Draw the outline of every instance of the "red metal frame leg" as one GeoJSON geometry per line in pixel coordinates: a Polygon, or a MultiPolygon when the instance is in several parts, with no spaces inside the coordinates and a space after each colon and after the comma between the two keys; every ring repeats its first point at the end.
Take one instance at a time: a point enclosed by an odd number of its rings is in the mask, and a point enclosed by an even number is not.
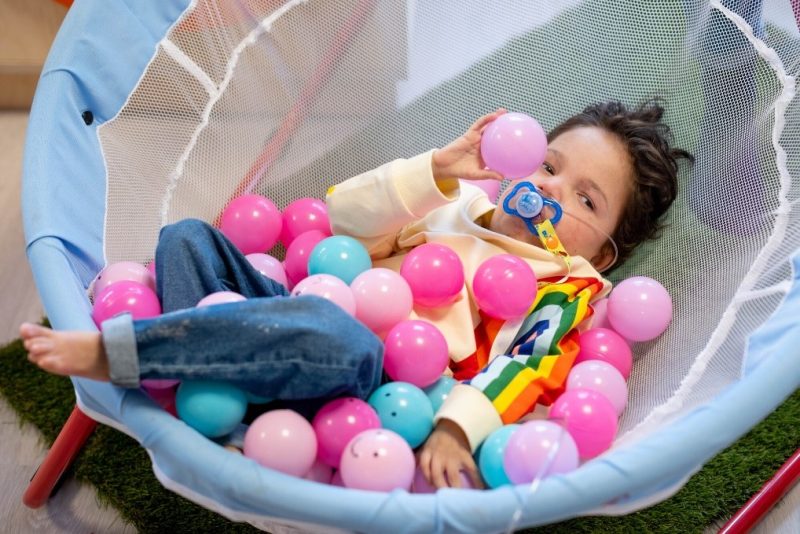
{"type": "Polygon", "coordinates": [[[800,449],[798,449],[783,465],[769,481],[720,529],[719,534],[736,534],[749,532],[763,517],[792,487],[800,478],[800,449]]]}
{"type": "Polygon", "coordinates": [[[98,423],[87,416],[76,406],[32,479],[23,497],[23,503],[30,508],[38,508],[47,502],[55,486],[64,472],[70,465],[96,427],[98,423]]]}

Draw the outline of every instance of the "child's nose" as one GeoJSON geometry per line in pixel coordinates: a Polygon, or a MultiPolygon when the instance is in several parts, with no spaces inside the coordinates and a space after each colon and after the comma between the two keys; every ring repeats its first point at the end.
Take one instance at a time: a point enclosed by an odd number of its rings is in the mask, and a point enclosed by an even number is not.
{"type": "Polygon", "coordinates": [[[550,179],[546,179],[538,183],[537,186],[545,197],[551,198],[557,200],[555,201],[561,202],[562,198],[562,188],[557,180],[550,179]]]}

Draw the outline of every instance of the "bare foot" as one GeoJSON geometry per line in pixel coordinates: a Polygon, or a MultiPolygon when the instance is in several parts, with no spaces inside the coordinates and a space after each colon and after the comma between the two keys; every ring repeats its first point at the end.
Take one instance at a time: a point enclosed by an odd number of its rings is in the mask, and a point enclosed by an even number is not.
{"type": "Polygon", "coordinates": [[[63,331],[57,331],[38,325],[24,322],[20,327],[20,335],[28,352],[28,359],[42,369],[55,374],[71,376],[80,376],[96,380],[110,381],[108,363],[99,332],[63,331]]]}

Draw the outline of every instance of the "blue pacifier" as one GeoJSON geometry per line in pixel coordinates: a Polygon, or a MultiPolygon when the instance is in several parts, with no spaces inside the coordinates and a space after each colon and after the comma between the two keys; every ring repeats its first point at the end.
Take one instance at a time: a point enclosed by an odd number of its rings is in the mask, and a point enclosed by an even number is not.
{"type": "Polygon", "coordinates": [[[536,225],[547,219],[555,226],[561,219],[563,212],[559,203],[555,200],[543,196],[532,182],[519,182],[506,197],[503,203],[503,208],[505,212],[523,219],[532,234],[539,235],[536,225]],[[547,216],[542,213],[546,210],[552,212],[552,216],[547,216]],[[515,203],[512,208],[512,199],[515,203]]]}

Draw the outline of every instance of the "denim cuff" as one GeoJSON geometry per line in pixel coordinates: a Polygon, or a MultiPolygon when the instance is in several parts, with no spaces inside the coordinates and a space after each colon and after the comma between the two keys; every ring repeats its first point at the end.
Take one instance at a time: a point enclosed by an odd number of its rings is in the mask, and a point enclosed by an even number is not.
{"type": "Polygon", "coordinates": [[[140,384],[138,354],[132,316],[129,312],[107,320],[102,323],[102,338],[108,362],[111,382],[118,386],[128,388],[138,388],[140,384]]]}

